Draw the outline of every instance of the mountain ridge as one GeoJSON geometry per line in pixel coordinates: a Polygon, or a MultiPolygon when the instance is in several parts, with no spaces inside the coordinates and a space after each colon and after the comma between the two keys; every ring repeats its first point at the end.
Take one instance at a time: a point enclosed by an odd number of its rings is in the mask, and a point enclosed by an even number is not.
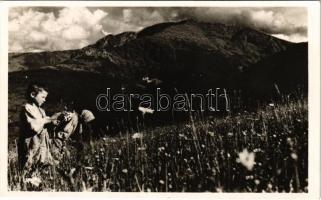
{"type": "Polygon", "coordinates": [[[9,111],[14,122],[17,118],[15,108],[23,103],[27,85],[32,81],[41,81],[52,87],[51,98],[48,102],[53,109],[63,96],[69,98],[77,97],[83,105],[95,108],[95,98],[107,88],[112,88],[116,92],[123,88],[129,88],[128,92],[148,93],[157,86],[169,94],[173,94],[177,91],[184,93],[193,93],[203,92],[211,88],[226,88],[231,94],[235,91],[242,90],[245,95],[241,98],[247,98],[268,100],[276,96],[274,86],[277,85],[284,92],[289,93],[297,89],[297,85],[303,85],[303,94],[307,94],[307,75],[308,67],[307,58],[308,48],[307,43],[293,43],[282,40],[250,28],[216,23],[199,22],[194,20],[184,20],[186,21],[163,23],[154,25],[137,32],[126,32],[115,35],[108,35],[81,49],[64,51],[14,54],[9,54],[9,111]],[[157,80],[157,84],[148,84],[143,81],[147,76],[149,80],[157,80]]]}

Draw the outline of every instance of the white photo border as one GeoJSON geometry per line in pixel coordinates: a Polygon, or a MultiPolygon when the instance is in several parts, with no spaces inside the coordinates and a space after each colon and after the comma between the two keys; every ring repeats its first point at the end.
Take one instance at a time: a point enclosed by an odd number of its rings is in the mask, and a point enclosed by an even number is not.
{"type": "Polygon", "coordinates": [[[13,1],[11,2],[0,2],[0,14],[1,18],[0,37],[1,52],[0,63],[0,141],[0,197],[17,197],[21,198],[44,197],[67,197],[71,199],[82,197],[86,198],[99,197],[107,197],[113,199],[166,199],[170,198],[181,199],[203,199],[207,198],[224,199],[320,199],[320,132],[320,91],[321,93],[320,84],[320,1],[13,1]],[[91,193],[75,192],[9,192],[7,187],[8,141],[8,11],[10,7],[19,7],[22,6],[50,6],[65,7],[69,6],[100,7],[201,7],[306,7],[308,11],[308,74],[309,92],[308,97],[309,105],[309,129],[308,164],[309,184],[308,193],[137,193],[133,192],[123,193],[101,193],[95,192],[91,193]]]}

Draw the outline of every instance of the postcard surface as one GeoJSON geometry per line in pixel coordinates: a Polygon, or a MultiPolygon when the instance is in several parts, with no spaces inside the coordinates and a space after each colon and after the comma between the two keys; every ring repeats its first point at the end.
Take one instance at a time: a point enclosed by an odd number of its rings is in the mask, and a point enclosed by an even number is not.
{"type": "Polygon", "coordinates": [[[80,196],[86,192],[100,196],[120,197],[199,198],[319,198],[320,184],[320,39],[319,2],[209,2],[121,2],[6,2],[2,8],[1,41],[1,113],[1,194],[8,195],[43,194],[80,196]]]}

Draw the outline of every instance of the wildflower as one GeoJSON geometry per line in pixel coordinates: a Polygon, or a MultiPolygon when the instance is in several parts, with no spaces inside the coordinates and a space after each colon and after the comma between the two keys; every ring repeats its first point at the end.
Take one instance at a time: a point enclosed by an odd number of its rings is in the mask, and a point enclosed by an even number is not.
{"type": "Polygon", "coordinates": [[[269,103],[270,108],[271,107],[275,107],[275,104],[273,103],[269,103]]]}
{"type": "Polygon", "coordinates": [[[141,107],[139,107],[138,110],[142,112],[143,115],[147,113],[152,114],[154,113],[154,110],[149,108],[141,107]]]}
{"type": "Polygon", "coordinates": [[[88,170],[93,170],[93,167],[83,167],[88,170]]]}
{"type": "Polygon", "coordinates": [[[208,132],[208,134],[212,137],[214,137],[215,133],[214,135],[214,132],[208,132]]]}
{"type": "Polygon", "coordinates": [[[159,180],[159,183],[163,185],[164,183],[164,181],[163,180],[159,180]]]}
{"type": "Polygon", "coordinates": [[[255,148],[253,151],[255,153],[263,151],[259,148],[255,148]]]}
{"type": "Polygon", "coordinates": [[[230,131],[227,135],[230,137],[234,136],[233,135],[232,131],[231,133],[230,131]]]}
{"type": "Polygon", "coordinates": [[[126,174],[127,172],[128,174],[128,170],[127,169],[123,169],[122,172],[126,174]]]}
{"type": "Polygon", "coordinates": [[[143,151],[147,149],[143,147],[138,147],[138,151],[143,151]]]}
{"type": "Polygon", "coordinates": [[[256,181],[254,181],[256,185],[259,185],[260,184],[260,180],[256,179],[254,180],[256,181]]]}
{"type": "Polygon", "coordinates": [[[291,138],[287,138],[287,143],[289,146],[293,146],[294,143],[293,142],[291,138]]]}
{"type": "Polygon", "coordinates": [[[69,176],[72,176],[76,170],[76,168],[72,168],[70,171],[69,176]]]}
{"type": "Polygon", "coordinates": [[[203,148],[205,148],[205,145],[203,144],[200,146],[203,148]]]}
{"type": "Polygon", "coordinates": [[[221,187],[217,187],[216,190],[216,192],[221,193],[223,192],[223,189],[221,187]]]}
{"type": "Polygon", "coordinates": [[[272,189],[273,187],[271,183],[268,183],[267,187],[269,188],[267,189],[272,189]]]}
{"type": "Polygon", "coordinates": [[[161,151],[165,150],[165,147],[159,147],[158,150],[161,151]]]}
{"type": "Polygon", "coordinates": [[[255,163],[255,153],[253,152],[249,152],[247,151],[249,150],[245,149],[237,155],[239,155],[239,158],[236,159],[236,162],[240,163],[250,171],[252,170],[255,163]]]}
{"type": "Polygon", "coordinates": [[[142,138],[143,135],[141,133],[137,132],[138,133],[134,133],[132,136],[133,139],[138,139],[142,138]]]}
{"type": "Polygon", "coordinates": [[[28,178],[24,181],[27,183],[29,183],[37,187],[39,186],[42,181],[41,180],[39,177],[33,176],[35,177],[29,178],[28,178]]]}
{"type": "Polygon", "coordinates": [[[297,154],[295,153],[291,153],[291,157],[293,160],[297,160],[298,158],[297,154]]]}

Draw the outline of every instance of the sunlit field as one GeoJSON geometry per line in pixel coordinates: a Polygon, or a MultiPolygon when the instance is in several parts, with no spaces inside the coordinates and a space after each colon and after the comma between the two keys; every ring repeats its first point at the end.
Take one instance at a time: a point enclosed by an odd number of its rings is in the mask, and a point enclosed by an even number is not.
{"type": "Polygon", "coordinates": [[[47,166],[27,175],[24,182],[20,177],[17,165],[17,154],[15,145],[9,146],[8,186],[10,191],[23,190],[48,191],[100,191],[123,192],[307,192],[308,184],[308,110],[307,99],[291,100],[280,103],[271,103],[261,107],[255,112],[232,113],[226,116],[218,118],[213,117],[201,118],[195,113],[191,114],[189,122],[153,128],[145,128],[142,122],[136,122],[139,127],[139,132],[129,130],[118,133],[116,137],[107,136],[80,144],[71,140],[64,152],[64,159],[56,166],[47,166]]]}

